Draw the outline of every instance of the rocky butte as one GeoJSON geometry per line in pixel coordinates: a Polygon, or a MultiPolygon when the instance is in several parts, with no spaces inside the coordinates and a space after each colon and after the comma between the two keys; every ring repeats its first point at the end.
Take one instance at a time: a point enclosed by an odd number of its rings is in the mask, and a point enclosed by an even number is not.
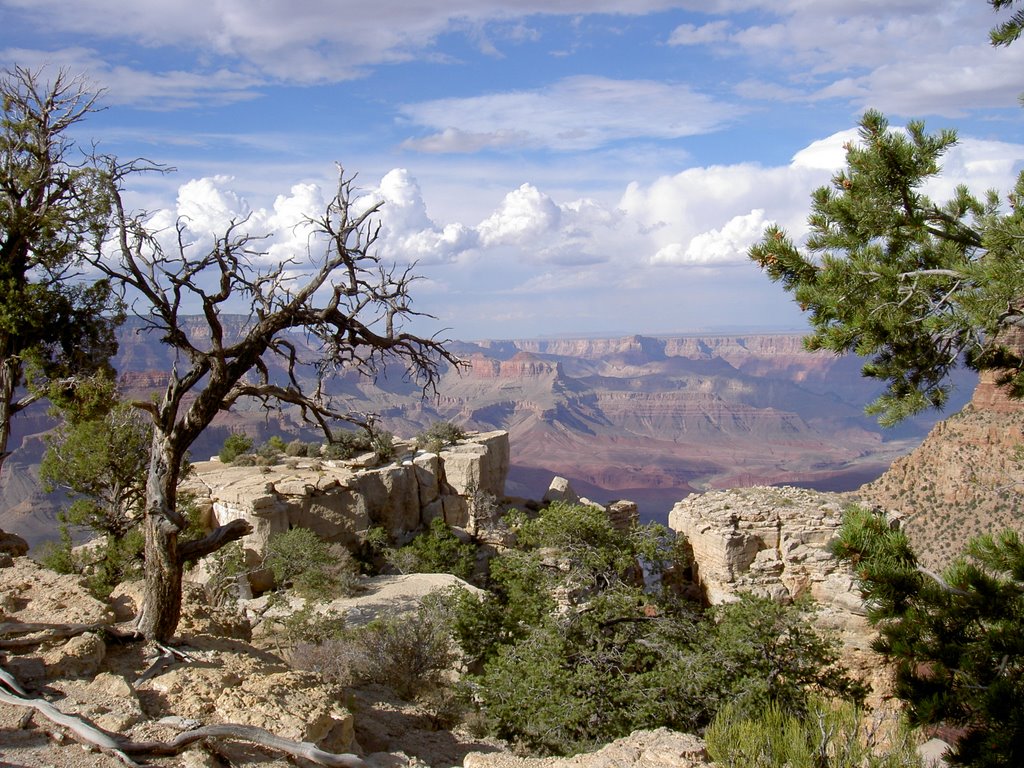
{"type": "Polygon", "coordinates": [[[254,531],[242,541],[253,563],[261,557],[271,536],[296,527],[309,528],[325,540],[358,550],[370,528],[381,526],[393,541],[404,543],[436,518],[442,518],[449,527],[474,536],[479,524],[474,498],[478,493],[502,498],[509,465],[508,433],[501,431],[474,434],[435,453],[416,450],[410,443],[397,445],[398,460],[375,466],[372,454],[349,461],[322,459],[296,459],[266,467],[224,466],[219,461],[197,462],[187,489],[195,494],[199,505],[214,524],[221,525],[236,519],[246,519],[254,531]]]}

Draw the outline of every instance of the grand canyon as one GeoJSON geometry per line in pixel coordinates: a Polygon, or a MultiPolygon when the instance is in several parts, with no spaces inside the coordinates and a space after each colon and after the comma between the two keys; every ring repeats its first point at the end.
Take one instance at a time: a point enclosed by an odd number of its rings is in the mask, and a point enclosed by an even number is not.
{"type": "MultiPolygon", "coordinates": [[[[438,420],[449,420],[468,430],[505,429],[511,434],[511,464],[507,493],[539,499],[554,474],[568,478],[579,493],[600,502],[626,497],[638,503],[642,520],[665,521],[672,505],[694,491],[757,485],[789,484],[824,490],[851,490],[881,475],[896,458],[911,452],[943,414],[928,413],[892,429],[882,429],[863,409],[879,392],[878,384],[861,376],[859,359],[805,351],[800,333],[706,334],[655,337],[636,335],[613,338],[564,338],[455,342],[450,347],[467,363],[461,370],[446,368],[435,392],[424,393],[398,371],[385,368],[375,382],[340,370],[326,381],[326,391],[340,407],[355,413],[376,413],[380,426],[400,436],[412,436],[438,420]]],[[[44,448],[43,436],[53,423],[42,404],[15,422],[14,454],[4,467],[0,497],[0,527],[20,532],[34,542],[53,535],[60,496],[42,494],[34,471],[44,448]]],[[[128,397],[149,397],[174,362],[167,347],[133,321],[122,328],[116,366],[128,397]]],[[[230,430],[244,430],[259,441],[273,435],[315,437],[294,411],[265,412],[253,406],[223,413],[193,449],[196,459],[214,454],[230,430]]],[[[958,378],[948,413],[958,410],[969,398],[977,379],[967,371],[958,378]]],[[[245,317],[232,321],[235,332],[244,327],[245,317]]]]}

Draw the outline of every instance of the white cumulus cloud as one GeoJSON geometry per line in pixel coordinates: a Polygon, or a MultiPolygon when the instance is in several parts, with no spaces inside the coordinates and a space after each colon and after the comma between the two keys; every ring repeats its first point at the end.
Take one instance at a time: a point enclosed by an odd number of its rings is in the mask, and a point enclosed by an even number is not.
{"type": "Polygon", "coordinates": [[[558,228],[561,216],[561,210],[550,197],[544,194],[531,184],[524,184],[517,189],[507,194],[500,207],[477,227],[481,243],[483,247],[512,244],[527,245],[558,228]]]}
{"type": "Polygon", "coordinates": [[[733,217],[723,227],[696,235],[684,249],[680,244],[671,244],[658,251],[651,259],[653,264],[699,265],[707,266],[743,263],[746,259],[746,252],[760,237],[766,224],[764,209],[756,209],[747,214],[733,217]]]}
{"type": "Polygon", "coordinates": [[[408,261],[418,261],[427,263],[449,261],[476,244],[476,234],[464,224],[454,223],[438,225],[430,219],[418,182],[404,169],[393,169],[384,176],[376,190],[369,197],[384,202],[379,215],[383,226],[381,242],[391,254],[408,261]]]}

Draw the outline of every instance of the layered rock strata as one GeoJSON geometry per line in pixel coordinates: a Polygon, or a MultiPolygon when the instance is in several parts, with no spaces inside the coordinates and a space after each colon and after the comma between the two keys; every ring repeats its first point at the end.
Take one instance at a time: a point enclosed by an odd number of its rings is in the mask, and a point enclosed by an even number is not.
{"type": "Polygon", "coordinates": [[[401,542],[438,516],[454,529],[471,530],[476,526],[474,495],[481,493],[502,497],[509,464],[509,443],[506,431],[478,433],[438,453],[410,452],[401,460],[377,467],[361,467],[359,461],[349,462],[302,458],[269,467],[234,467],[214,461],[196,463],[189,488],[214,525],[241,518],[250,523],[253,532],[242,541],[252,560],[260,559],[271,536],[298,526],[310,529],[329,542],[339,542],[350,548],[357,548],[370,528],[381,525],[394,540],[401,542]]]}
{"type": "Polygon", "coordinates": [[[842,646],[844,664],[871,684],[876,692],[886,691],[888,683],[877,657],[869,646],[875,634],[866,617],[866,610],[851,566],[836,560],[828,548],[841,526],[844,501],[840,496],[795,488],[757,487],[693,495],[673,506],[668,525],[686,539],[692,551],[692,576],[707,603],[714,605],[735,600],[744,591],[788,603],[801,597],[812,597],[818,608],[815,625],[837,634],[842,646]]]}

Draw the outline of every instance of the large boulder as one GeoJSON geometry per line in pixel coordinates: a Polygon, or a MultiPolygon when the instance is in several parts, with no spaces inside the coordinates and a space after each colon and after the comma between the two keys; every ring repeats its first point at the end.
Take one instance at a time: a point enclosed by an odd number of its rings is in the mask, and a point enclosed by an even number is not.
{"type": "Polygon", "coordinates": [[[503,496],[510,463],[509,437],[506,431],[495,431],[486,433],[475,433],[442,451],[441,455],[446,481],[459,495],[471,494],[474,490],[483,492],[496,496],[503,496]]]}
{"type": "Polygon", "coordinates": [[[5,621],[28,623],[111,625],[115,622],[114,614],[109,606],[93,597],[85,586],[80,576],[61,574],[48,570],[29,558],[18,557],[10,568],[6,569],[0,579],[0,620],[5,621]]]}
{"type": "Polygon", "coordinates": [[[17,534],[0,530],[0,554],[5,554],[13,558],[26,555],[29,549],[29,544],[25,539],[17,534]]]}
{"type": "Polygon", "coordinates": [[[566,758],[534,758],[518,757],[503,753],[474,752],[466,755],[463,764],[465,768],[699,768],[712,765],[703,740],[697,736],[675,732],[665,728],[646,731],[639,731],[611,743],[594,752],[581,754],[566,758]]]}
{"type": "Polygon", "coordinates": [[[846,665],[870,682],[877,693],[888,687],[887,677],[878,658],[869,647],[875,633],[867,619],[865,606],[851,565],[838,561],[829,550],[841,524],[844,500],[835,495],[797,488],[755,487],[691,495],[674,506],[669,517],[669,526],[686,539],[692,551],[692,577],[708,604],[718,604],[736,600],[743,591],[785,602],[810,596],[818,606],[817,626],[838,633],[846,665]]]}
{"type": "Polygon", "coordinates": [[[30,648],[20,655],[8,656],[4,666],[30,688],[59,677],[76,677],[89,678],[95,675],[104,659],[106,648],[99,631],[115,623],[114,612],[105,604],[91,596],[79,576],[59,574],[44,568],[29,558],[17,557],[0,578],[0,623],[56,625],[95,625],[98,632],[88,632],[62,640],[55,640],[37,648],[30,648]]]}

